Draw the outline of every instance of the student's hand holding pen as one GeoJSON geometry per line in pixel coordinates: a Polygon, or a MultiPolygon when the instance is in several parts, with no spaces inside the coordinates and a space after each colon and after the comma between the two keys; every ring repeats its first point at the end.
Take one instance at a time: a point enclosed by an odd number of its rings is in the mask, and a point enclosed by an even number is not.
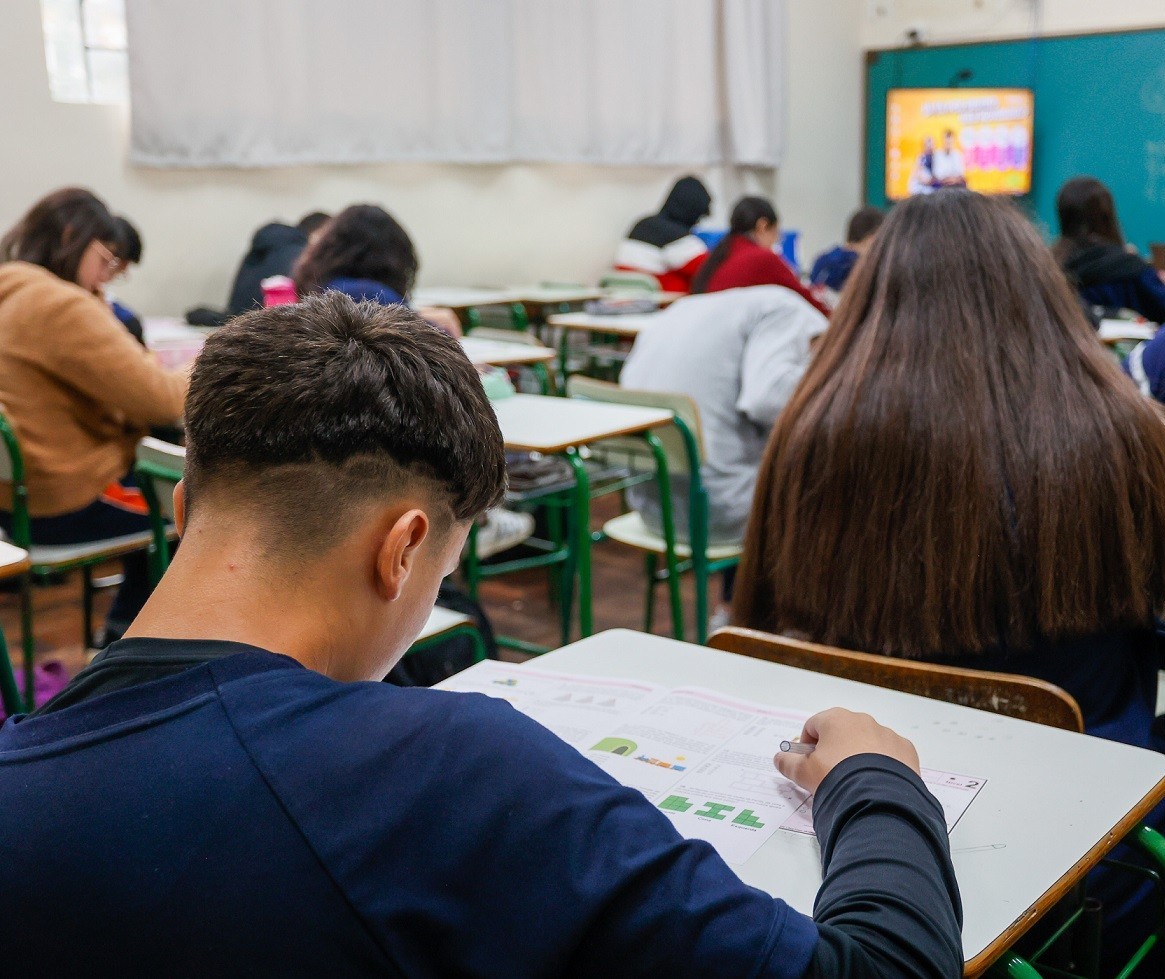
{"type": "Polygon", "coordinates": [[[881,754],[899,760],[917,773],[919,769],[918,756],[913,744],[890,729],[881,725],[868,714],[852,712],[842,708],[831,708],[809,718],[805,723],[798,745],[812,746],[812,751],[782,750],[775,755],[774,762],[780,773],[810,793],[815,792],[824,777],[838,764],[851,756],[868,753],[881,754]]]}

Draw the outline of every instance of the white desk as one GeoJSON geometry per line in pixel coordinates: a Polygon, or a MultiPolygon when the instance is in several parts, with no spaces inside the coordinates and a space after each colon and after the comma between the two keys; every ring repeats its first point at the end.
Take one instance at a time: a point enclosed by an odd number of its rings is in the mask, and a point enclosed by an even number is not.
{"type": "Polygon", "coordinates": [[[520,297],[516,292],[498,289],[461,287],[427,287],[414,290],[410,298],[411,305],[415,308],[427,306],[444,307],[459,311],[482,306],[505,305],[520,301],[520,297]]]}
{"type": "Polygon", "coordinates": [[[591,572],[590,494],[589,480],[577,447],[619,436],[639,434],[672,422],[673,414],[667,410],[593,402],[573,399],[520,394],[493,403],[507,450],[562,454],[571,466],[575,480],[575,508],[574,535],[575,563],[579,584],[579,625],[582,636],[590,635],[593,628],[591,572]]]}
{"type": "Polygon", "coordinates": [[[504,367],[545,363],[553,360],[555,353],[552,349],[541,345],[519,343],[488,339],[483,339],[469,336],[461,338],[461,344],[468,358],[475,364],[504,367]]]}
{"type": "Polygon", "coordinates": [[[622,435],[636,434],[670,423],[673,416],[669,410],[593,402],[584,400],[519,394],[493,404],[508,451],[533,451],[549,454],[564,453],[568,449],[622,435]]]}
{"type": "Polygon", "coordinates": [[[1156,335],[1158,328],[1156,324],[1140,321],[1130,321],[1111,319],[1102,319],[1099,325],[1098,336],[1102,342],[1112,345],[1129,341],[1138,342],[1151,340],[1156,335]]]}
{"type": "Polygon", "coordinates": [[[170,369],[179,370],[189,366],[197,357],[212,330],[194,328],[178,318],[158,317],[143,320],[143,338],[148,349],[154,353],[158,361],[162,366],[170,369]]]}
{"type": "Polygon", "coordinates": [[[656,322],[660,314],[656,313],[616,315],[599,315],[580,312],[550,315],[547,319],[547,325],[566,330],[579,331],[595,334],[620,336],[633,339],[644,329],[656,322]]]}
{"type": "MultiPolygon", "coordinates": [[[[1032,910],[1080,879],[1165,793],[1165,755],[890,690],[777,665],[641,633],[615,629],[539,657],[534,669],[639,679],[672,686],[699,685],[755,701],[809,711],[839,706],[867,712],[915,742],[923,766],[984,777],[986,783],[950,835],[951,847],[964,907],[963,943],[968,975],[978,975],[1038,919],[1032,910]]],[[[813,838],[778,831],[752,858],[735,869],[746,882],[771,892],[809,915],[821,879],[819,847],[813,838]]]]}
{"type": "Polygon", "coordinates": [[[606,291],[596,287],[573,285],[520,285],[509,287],[509,291],[514,292],[523,304],[540,307],[550,305],[575,305],[604,296],[606,291]]]}

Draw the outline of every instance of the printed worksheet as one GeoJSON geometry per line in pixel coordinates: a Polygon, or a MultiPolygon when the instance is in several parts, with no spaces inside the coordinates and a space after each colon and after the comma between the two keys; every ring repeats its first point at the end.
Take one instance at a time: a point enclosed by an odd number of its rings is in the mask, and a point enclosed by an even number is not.
{"type": "MultiPolygon", "coordinates": [[[[640,681],[552,673],[489,660],[443,682],[441,689],[485,694],[504,699],[561,737],[623,784],[638,789],[669,818],[684,837],[707,840],[728,863],[744,863],[778,830],[812,835],[812,798],[777,772],[772,761],[781,741],[797,738],[809,714],[738,699],[699,687],[668,688],[640,681]]],[[[922,779],[943,806],[949,832],[985,783],[984,779],[924,769],[922,779]]]]}

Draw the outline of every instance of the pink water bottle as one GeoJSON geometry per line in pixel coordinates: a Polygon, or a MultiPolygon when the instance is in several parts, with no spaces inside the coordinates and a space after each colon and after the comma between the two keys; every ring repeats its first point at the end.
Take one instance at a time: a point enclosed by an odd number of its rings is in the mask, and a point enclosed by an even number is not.
{"type": "Polygon", "coordinates": [[[269,307],[287,304],[295,304],[299,299],[294,281],[286,276],[278,275],[263,279],[260,283],[263,293],[265,307],[269,307]]]}

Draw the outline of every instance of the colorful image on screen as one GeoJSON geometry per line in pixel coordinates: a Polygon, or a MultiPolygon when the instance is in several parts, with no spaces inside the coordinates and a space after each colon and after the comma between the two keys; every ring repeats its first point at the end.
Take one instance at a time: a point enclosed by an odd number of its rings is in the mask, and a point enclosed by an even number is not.
{"type": "Polygon", "coordinates": [[[965,186],[980,193],[1014,195],[1030,193],[1034,104],[1033,92],[1026,89],[894,89],[887,94],[886,196],[893,201],[951,186],[965,186]]]}

